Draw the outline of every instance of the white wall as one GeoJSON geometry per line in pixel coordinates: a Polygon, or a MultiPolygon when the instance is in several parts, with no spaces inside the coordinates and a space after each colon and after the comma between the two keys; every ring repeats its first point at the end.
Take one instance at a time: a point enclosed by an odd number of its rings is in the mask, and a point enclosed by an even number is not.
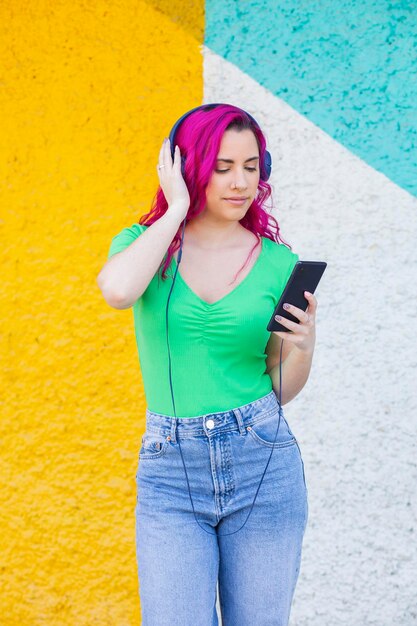
{"type": "Polygon", "coordinates": [[[317,341],[312,371],[306,387],[283,410],[299,441],[304,461],[309,493],[309,520],[305,536],[302,565],[293,605],[290,626],[410,626],[417,623],[417,610],[415,601],[417,512],[415,495],[417,480],[416,458],[417,366],[416,316],[417,244],[417,199],[380,174],[233,65],[204,48],[204,102],[230,102],[248,110],[264,128],[273,160],[274,215],[280,223],[281,233],[303,260],[327,260],[328,266],[318,290],[317,341]]]}

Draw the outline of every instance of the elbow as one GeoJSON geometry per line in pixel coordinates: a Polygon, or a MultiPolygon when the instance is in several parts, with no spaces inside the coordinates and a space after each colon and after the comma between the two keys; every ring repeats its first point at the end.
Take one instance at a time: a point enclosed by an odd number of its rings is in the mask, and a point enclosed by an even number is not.
{"type": "Polygon", "coordinates": [[[100,273],[97,277],[97,284],[107,304],[113,308],[121,310],[126,309],[131,307],[133,303],[127,300],[125,295],[107,283],[106,282],[100,273]]]}

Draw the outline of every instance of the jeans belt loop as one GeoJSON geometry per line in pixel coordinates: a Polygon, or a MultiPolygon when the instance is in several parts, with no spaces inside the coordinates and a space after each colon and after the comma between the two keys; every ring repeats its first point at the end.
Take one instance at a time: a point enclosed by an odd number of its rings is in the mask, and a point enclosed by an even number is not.
{"type": "Polygon", "coordinates": [[[177,435],[177,426],[178,418],[173,417],[171,420],[170,438],[172,443],[176,443],[177,439],[176,437],[177,435]]]}
{"type": "Polygon", "coordinates": [[[238,409],[232,409],[233,412],[236,418],[238,424],[240,435],[244,436],[245,434],[246,436],[246,431],[241,413],[238,409]]]}

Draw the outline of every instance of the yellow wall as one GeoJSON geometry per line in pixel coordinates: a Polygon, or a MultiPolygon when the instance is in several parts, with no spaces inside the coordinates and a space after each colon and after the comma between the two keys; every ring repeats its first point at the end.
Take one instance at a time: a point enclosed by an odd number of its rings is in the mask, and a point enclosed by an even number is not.
{"type": "Polygon", "coordinates": [[[156,165],[160,144],[179,115],[202,102],[203,88],[201,43],[204,24],[203,0],[191,3],[173,2],[42,0],[4,0],[0,9],[1,68],[1,227],[3,242],[0,248],[2,273],[0,283],[3,329],[1,337],[2,378],[1,461],[2,492],[0,550],[2,557],[2,625],[137,626],[140,620],[134,537],[135,475],[144,420],[145,402],[133,331],[132,311],[116,311],[107,306],[96,285],[96,277],[106,258],[111,238],[125,226],[129,226],[148,210],[157,184],[156,165]]]}

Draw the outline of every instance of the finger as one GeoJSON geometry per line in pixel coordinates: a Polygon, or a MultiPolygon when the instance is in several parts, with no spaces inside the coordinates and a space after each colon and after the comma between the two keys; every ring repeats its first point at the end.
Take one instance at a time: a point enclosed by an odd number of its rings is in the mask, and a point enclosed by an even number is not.
{"type": "Polygon", "coordinates": [[[159,156],[158,163],[158,171],[161,175],[162,174],[166,168],[166,138],[164,138],[163,144],[162,144],[159,156]],[[162,167],[159,170],[159,166],[164,166],[162,167]]]}
{"type": "Polygon", "coordinates": [[[300,322],[305,323],[307,322],[309,318],[307,313],[301,309],[292,305],[288,303],[284,303],[283,308],[290,313],[300,321],[300,322]]]}
{"type": "Polygon", "coordinates": [[[164,168],[167,169],[168,167],[168,171],[171,171],[173,166],[173,160],[171,154],[171,146],[169,138],[167,138],[165,149],[165,158],[164,163],[166,167],[164,168]]]}
{"type": "Polygon", "coordinates": [[[316,311],[318,305],[316,297],[311,293],[305,290],[304,294],[309,303],[309,307],[308,308],[310,313],[314,314],[316,311]]]}
{"type": "MultiPolygon", "coordinates": [[[[292,331],[299,331],[300,329],[300,324],[293,322],[286,318],[281,316],[277,316],[276,315],[274,319],[285,327],[292,331]]],[[[280,332],[284,332],[286,331],[282,331],[280,332]]]]}
{"type": "MultiPolygon", "coordinates": [[[[158,159],[157,167],[162,164],[163,164],[163,159],[165,144],[165,139],[164,139],[160,148],[158,159]]],[[[158,170],[159,172],[159,169],[158,170]]]]}
{"type": "Polygon", "coordinates": [[[272,332],[283,340],[287,340],[293,343],[295,343],[295,341],[294,337],[296,337],[293,333],[289,332],[281,331],[272,331],[272,332]]]}
{"type": "MultiPolygon", "coordinates": [[[[305,324],[294,322],[293,322],[285,317],[281,317],[278,315],[275,316],[276,321],[295,333],[299,333],[304,334],[309,332],[308,329],[305,324]]],[[[286,331],[282,331],[280,332],[284,332],[286,331]]]]}
{"type": "Polygon", "coordinates": [[[177,172],[180,171],[181,158],[180,154],[180,150],[178,145],[175,146],[174,155],[174,164],[173,166],[177,172]]]}

